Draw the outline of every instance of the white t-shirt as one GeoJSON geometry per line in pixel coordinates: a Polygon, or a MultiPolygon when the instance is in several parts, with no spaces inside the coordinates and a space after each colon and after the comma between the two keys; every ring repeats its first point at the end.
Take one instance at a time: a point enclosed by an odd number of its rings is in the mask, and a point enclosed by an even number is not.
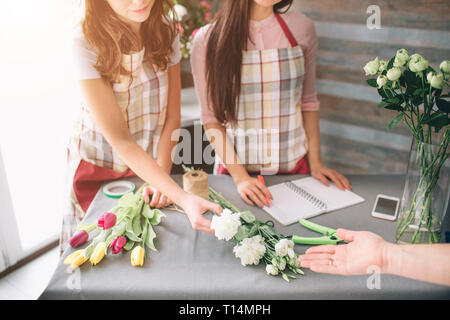
{"type": "MultiPolygon", "coordinates": [[[[96,49],[91,46],[84,37],[81,27],[77,27],[74,31],[72,42],[72,49],[74,65],[74,73],[77,80],[96,79],[101,78],[101,76],[94,66],[96,65],[98,55],[96,49]]],[[[169,67],[175,65],[180,62],[182,56],[180,48],[180,42],[179,35],[177,35],[172,45],[173,53],[170,59],[169,67]]]]}

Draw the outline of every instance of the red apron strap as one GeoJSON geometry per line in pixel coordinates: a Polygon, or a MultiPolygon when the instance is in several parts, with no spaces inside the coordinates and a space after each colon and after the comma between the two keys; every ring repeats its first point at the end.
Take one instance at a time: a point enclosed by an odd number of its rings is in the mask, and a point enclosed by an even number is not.
{"type": "MultiPolygon", "coordinates": [[[[310,174],[310,170],[308,161],[306,157],[307,156],[305,156],[297,162],[295,168],[289,171],[278,171],[277,174],[301,174],[308,175],[310,174]]],[[[217,173],[215,174],[229,174],[229,172],[220,162],[218,166],[217,173]]],[[[260,172],[259,171],[255,172],[256,171],[252,172],[250,171],[247,173],[252,174],[260,174],[260,172]]]]}
{"type": "Polygon", "coordinates": [[[294,47],[298,46],[298,42],[297,41],[290,30],[285,21],[278,13],[275,13],[275,16],[279,23],[284,33],[288,39],[292,47],[294,47]]]}

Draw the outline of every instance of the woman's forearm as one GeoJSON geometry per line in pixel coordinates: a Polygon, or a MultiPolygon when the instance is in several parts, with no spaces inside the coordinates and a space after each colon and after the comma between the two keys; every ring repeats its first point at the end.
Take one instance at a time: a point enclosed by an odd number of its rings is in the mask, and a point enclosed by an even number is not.
{"type": "Polygon", "coordinates": [[[120,141],[115,141],[113,147],[119,156],[133,171],[137,175],[145,181],[166,195],[170,195],[170,198],[176,203],[181,206],[186,195],[182,188],[177,185],[171,178],[167,172],[161,169],[157,162],[150,156],[132,139],[127,139],[120,141]]]}
{"type": "Polygon", "coordinates": [[[383,263],[382,272],[414,279],[424,281],[450,286],[450,244],[423,244],[407,245],[387,244],[384,249],[383,256],[383,263]]]}
{"type": "Polygon", "coordinates": [[[321,152],[320,147],[320,139],[319,116],[319,111],[302,111],[303,123],[304,127],[308,145],[308,152],[307,154],[309,163],[311,168],[315,168],[313,167],[322,164],[321,152]]]}
{"type": "Polygon", "coordinates": [[[180,118],[176,119],[171,119],[166,122],[162,131],[157,150],[157,163],[166,173],[170,174],[173,163],[172,154],[173,149],[177,146],[179,134],[177,134],[178,130],[180,127],[180,118]]]}
{"type": "Polygon", "coordinates": [[[221,159],[224,164],[232,177],[235,183],[238,184],[242,178],[247,177],[248,174],[245,168],[242,164],[229,139],[226,133],[226,129],[222,125],[218,123],[214,123],[210,124],[205,124],[205,132],[213,148],[216,153],[221,159]]]}

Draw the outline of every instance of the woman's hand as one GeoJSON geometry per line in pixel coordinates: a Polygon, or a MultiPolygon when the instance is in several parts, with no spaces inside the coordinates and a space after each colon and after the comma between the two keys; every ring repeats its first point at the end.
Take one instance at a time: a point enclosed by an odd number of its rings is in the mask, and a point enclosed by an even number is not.
{"type": "Polygon", "coordinates": [[[150,207],[155,208],[161,208],[166,207],[172,204],[174,202],[164,195],[159,191],[153,187],[149,186],[145,186],[143,190],[143,198],[146,203],[150,205],[150,207]],[[150,199],[150,195],[152,195],[151,202],[150,199]]]}
{"type": "Polygon", "coordinates": [[[215,203],[206,200],[202,198],[192,194],[186,194],[186,195],[182,202],[183,204],[181,206],[191,222],[192,228],[212,234],[214,234],[214,230],[210,228],[211,221],[205,218],[203,214],[209,210],[210,210],[221,216],[222,210],[221,206],[215,203]]]}
{"type": "Polygon", "coordinates": [[[336,274],[345,275],[358,275],[367,274],[368,267],[373,266],[378,266],[383,273],[386,267],[384,250],[390,244],[374,233],[363,231],[353,231],[342,229],[337,229],[337,236],[343,240],[350,243],[343,245],[325,245],[309,248],[305,253],[299,257],[301,267],[308,268],[315,272],[336,274]]]}
{"type": "Polygon", "coordinates": [[[264,184],[257,179],[251,177],[248,175],[241,180],[236,181],[237,189],[239,194],[245,202],[252,206],[255,204],[261,208],[265,206],[270,206],[270,203],[266,199],[266,197],[273,199],[272,195],[264,184]]]}
{"type": "Polygon", "coordinates": [[[330,184],[329,179],[334,182],[339,189],[344,190],[346,189],[351,190],[351,185],[348,179],[344,176],[335,170],[329,168],[321,164],[315,166],[311,165],[311,175],[315,178],[319,180],[328,187],[330,184]]]}

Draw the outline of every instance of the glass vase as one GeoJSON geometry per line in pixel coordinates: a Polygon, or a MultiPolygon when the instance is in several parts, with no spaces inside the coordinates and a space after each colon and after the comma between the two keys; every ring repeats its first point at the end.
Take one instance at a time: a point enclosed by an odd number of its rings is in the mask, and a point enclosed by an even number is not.
{"type": "Polygon", "coordinates": [[[445,133],[440,135],[435,139],[436,143],[425,143],[417,139],[413,139],[410,154],[403,195],[400,206],[395,238],[395,243],[435,243],[440,242],[442,225],[447,209],[450,193],[449,183],[450,177],[450,164],[449,155],[447,149],[449,141],[448,136],[448,127],[445,133]]]}

